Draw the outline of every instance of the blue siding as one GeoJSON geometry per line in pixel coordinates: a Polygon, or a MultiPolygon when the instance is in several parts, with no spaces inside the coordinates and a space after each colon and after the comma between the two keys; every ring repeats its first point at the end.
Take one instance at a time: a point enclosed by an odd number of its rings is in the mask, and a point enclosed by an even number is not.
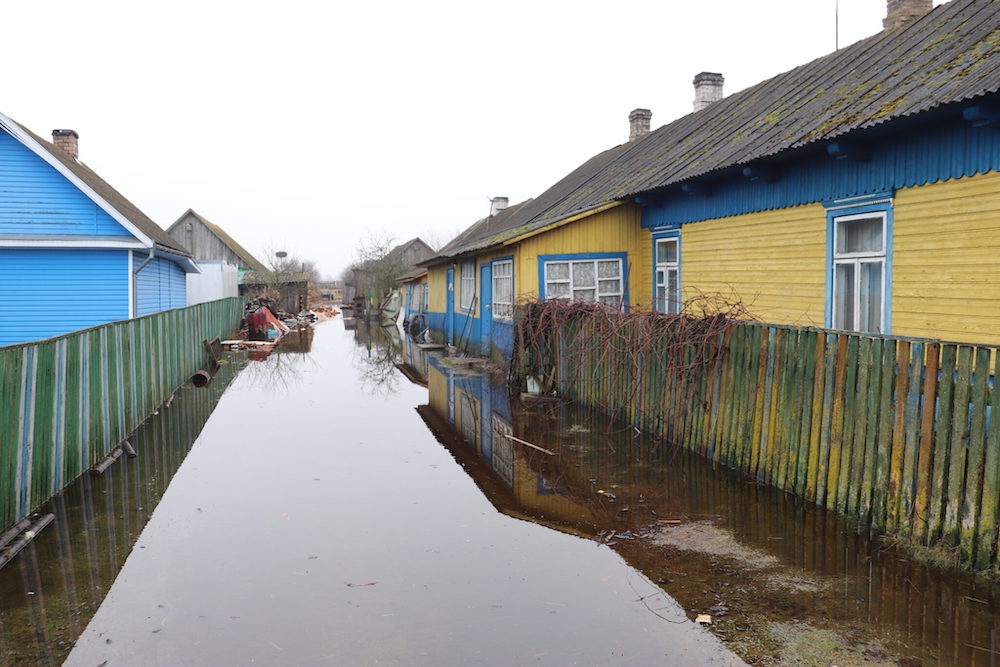
{"type": "MultiPolygon", "coordinates": [[[[135,277],[135,287],[137,295],[137,306],[136,315],[141,316],[169,309],[186,306],[186,275],[175,262],[155,256],[135,277]]],[[[133,270],[141,265],[146,256],[136,252],[133,259],[134,265],[133,270]]]]}
{"type": "Polygon", "coordinates": [[[3,130],[0,130],[0,234],[92,235],[126,237],[131,238],[131,234],[54,168],[3,130]]]}
{"type": "Polygon", "coordinates": [[[0,292],[3,296],[3,304],[0,310],[0,345],[4,345],[49,337],[117,320],[127,319],[129,314],[128,291],[128,251],[100,249],[0,249],[0,292]]]}
{"type": "Polygon", "coordinates": [[[780,179],[774,183],[747,180],[740,176],[731,176],[723,180],[706,182],[711,189],[711,195],[688,195],[674,191],[659,196],[649,195],[640,197],[643,227],[651,228],[789,207],[920,185],[1000,170],[1000,132],[991,127],[975,128],[961,121],[943,122],[924,132],[913,130],[901,135],[864,143],[863,147],[870,152],[871,159],[867,161],[838,160],[824,154],[772,162],[780,171],[780,179]]]}

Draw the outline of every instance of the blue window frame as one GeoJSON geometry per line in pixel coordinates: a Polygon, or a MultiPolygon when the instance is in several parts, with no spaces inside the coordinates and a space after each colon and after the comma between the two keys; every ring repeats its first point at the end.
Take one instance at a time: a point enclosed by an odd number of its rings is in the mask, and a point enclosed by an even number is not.
{"type": "Polygon", "coordinates": [[[538,256],[539,278],[539,295],[541,299],[560,298],[589,301],[597,301],[626,310],[629,302],[627,275],[628,270],[627,253],[612,252],[610,253],[594,253],[543,255],[538,256]]]}
{"type": "Polygon", "coordinates": [[[825,327],[867,333],[891,333],[893,211],[891,191],[825,203],[827,219],[826,286],[825,327]]]}

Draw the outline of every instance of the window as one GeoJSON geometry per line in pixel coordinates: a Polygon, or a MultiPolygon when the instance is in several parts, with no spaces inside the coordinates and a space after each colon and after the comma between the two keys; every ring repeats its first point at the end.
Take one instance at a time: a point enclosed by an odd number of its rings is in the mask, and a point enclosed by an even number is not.
{"type": "Polygon", "coordinates": [[[586,301],[597,301],[621,308],[623,301],[622,259],[589,260],[549,261],[544,262],[545,286],[545,298],[561,298],[586,301]]]}
{"type": "Polygon", "coordinates": [[[502,260],[493,263],[492,282],[492,307],[494,319],[513,319],[513,260],[502,260]]]}
{"type": "Polygon", "coordinates": [[[834,218],[833,261],[833,290],[832,319],[834,328],[869,333],[884,333],[884,319],[886,260],[886,217],[884,213],[877,212],[834,218]]]}
{"type": "Polygon", "coordinates": [[[679,313],[681,308],[681,302],[679,288],[679,263],[678,238],[665,238],[655,240],[655,308],[658,312],[674,314],[679,313]]]}
{"type": "Polygon", "coordinates": [[[467,311],[472,308],[475,294],[475,264],[471,262],[461,263],[460,286],[460,308],[467,311]]]}

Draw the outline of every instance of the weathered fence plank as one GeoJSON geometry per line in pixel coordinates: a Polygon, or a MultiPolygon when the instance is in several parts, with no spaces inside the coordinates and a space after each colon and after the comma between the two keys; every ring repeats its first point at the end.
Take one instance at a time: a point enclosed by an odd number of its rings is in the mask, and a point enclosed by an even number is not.
{"type": "MultiPolygon", "coordinates": [[[[521,362],[541,375],[559,368],[564,395],[607,409],[641,428],[661,434],[718,463],[862,521],[923,544],[957,548],[963,561],[976,569],[1000,572],[997,546],[1000,515],[1000,416],[1000,388],[994,385],[1000,366],[996,347],[729,321],[715,333],[696,340],[679,340],[678,332],[692,330],[674,318],[649,315],[633,326],[612,324],[611,315],[568,328],[565,322],[555,325],[570,335],[562,346],[555,344],[558,335],[536,336],[537,346],[521,351],[521,362]]],[[[0,364],[51,366],[50,358],[0,356],[0,364]]],[[[9,475],[10,463],[0,459],[0,483],[9,475]]]]}
{"type": "Polygon", "coordinates": [[[13,524],[63,487],[134,430],[176,388],[203,362],[202,341],[236,330],[242,317],[242,299],[228,299],[159,313],[136,320],[112,323],[46,340],[0,347],[0,527],[13,524]]]}

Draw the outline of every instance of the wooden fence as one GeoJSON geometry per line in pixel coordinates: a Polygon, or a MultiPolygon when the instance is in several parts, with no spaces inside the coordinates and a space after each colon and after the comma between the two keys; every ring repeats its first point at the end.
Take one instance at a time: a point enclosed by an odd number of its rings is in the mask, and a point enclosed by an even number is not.
{"type": "Polygon", "coordinates": [[[22,518],[105,455],[136,428],[206,361],[202,342],[238,329],[242,316],[243,299],[230,298],[113,323],[41,341],[0,347],[0,528],[22,518]]]}
{"type": "Polygon", "coordinates": [[[564,397],[616,411],[642,429],[662,436],[759,480],[871,525],[875,529],[926,545],[954,549],[963,563],[978,570],[998,570],[997,523],[1000,500],[1000,420],[990,418],[1000,407],[1000,391],[993,386],[1000,358],[993,347],[752,323],[728,323],[710,343],[685,344],[670,338],[670,319],[661,316],[631,317],[628,326],[610,323],[612,317],[575,317],[561,323],[551,335],[534,338],[522,352],[523,372],[552,376],[564,397]]]}

